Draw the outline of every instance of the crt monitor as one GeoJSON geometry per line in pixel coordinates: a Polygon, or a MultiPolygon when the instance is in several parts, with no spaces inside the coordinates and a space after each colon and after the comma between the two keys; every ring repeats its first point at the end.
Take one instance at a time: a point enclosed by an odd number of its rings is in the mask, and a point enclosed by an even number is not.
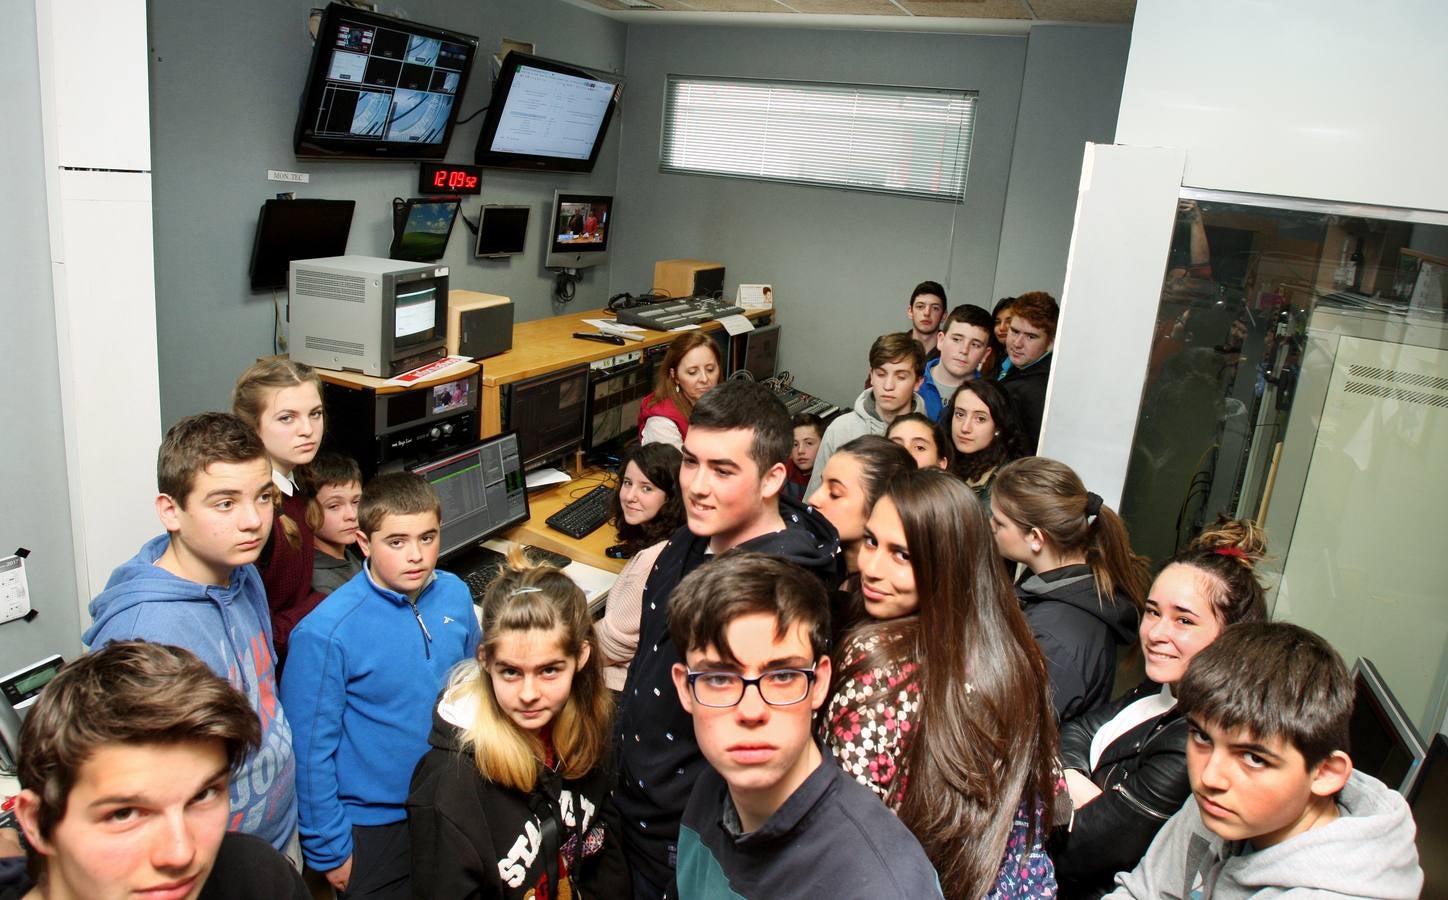
{"type": "Polygon", "coordinates": [[[593,171],[621,90],[618,78],[553,60],[513,51],[503,59],[475,150],[475,161],[478,165],[539,171],[588,172],[593,171]]]}
{"type": "Polygon", "coordinates": [[[576,194],[555,191],[549,222],[548,249],[545,261],[545,268],[575,269],[599,265],[607,261],[612,225],[613,197],[606,195],[576,194]]]}
{"type": "Polygon", "coordinates": [[[294,260],[338,256],[345,254],[355,201],[349,200],[302,199],[270,199],[265,202],[260,211],[250,267],[251,290],[256,291],[286,289],[289,264],[294,260]]]}
{"type": "Polygon", "coordinates": [[[755,381],[763,381],[776,375],[780,334],[778,323],[759,327],[742,335],[744,342],[742,369],[749,372],[755,381]]]}
{"type": "Polygon", "coordinates": [[[456,197],[441,198],[414,198],[399,202],[394,208],[394,234],[389,254],[390,258],[419,262],[431,262],[442,259],[461,203],[456,197]]]}
{"type": "Polygon", "coordinates": [[[1374,776],[1389,787],[1406,794],[1411,790],[1417,771],[1427,752],[1423,740],[1372,662],[1361,657],[1354,669],[1355,703],[1349,727],[1350,754],[1355,768],[1374,776]]]}
{"type": "Polygon", "coordinates": [[[424,478],[438,493],[441,504],[440,558],[450,558],[528,519],[530,514],[518,439],[514,433],[504,433],[465,450],[451,452],[441,457],[413,466],[409,471],[424,478]]]}
{"type": "Polygon", "coordinates": [[[504,385],[500,399],[503,416],[503,426],[517,433],[524,467],[530,469],[581,447],[585,436],[589,366],[585,364],[504,385]]]}
{"type": "Polygon", "coordinates": [[[474,36],[392,17],[333,2],[323,10],[294,137],[294,149],[298,157],[444,159],[479,42],[474,36]]]}
{"type": "Polygon", "coordinates": [[[505,205],[485,205],[480,208],[477,240],[474,255],[479,258],[499,258],[522,254],[525,249],[530,210],[529,206],[505,205]]]}

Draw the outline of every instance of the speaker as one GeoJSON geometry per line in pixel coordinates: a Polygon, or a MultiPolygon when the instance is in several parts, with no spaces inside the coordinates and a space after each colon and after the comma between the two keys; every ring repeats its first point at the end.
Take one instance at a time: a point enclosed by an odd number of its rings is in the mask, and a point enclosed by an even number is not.
{"type": "Polygon", "coordinates": [[[479,360],[511,350],[514,318],[513,302],[506,297],[465,290],[449,290],[448,302],[447,353],[479,360]]]}
{"type": "Polygon", "coordinates": [[[669,297],[691,297],[696,296],[715,297],[722,296],[724,287],[724,267],[722,263],[691,259],[672,259],[656,261],[654,275],[654,291],[664,291],[669,297]]]}

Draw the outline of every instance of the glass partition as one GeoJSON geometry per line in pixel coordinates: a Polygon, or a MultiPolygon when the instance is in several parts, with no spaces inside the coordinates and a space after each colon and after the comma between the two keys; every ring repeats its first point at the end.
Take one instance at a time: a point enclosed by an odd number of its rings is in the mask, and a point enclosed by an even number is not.
{"type": "Polygon", "coordinates": [[[1424,735],[1442,728],[1448,680],[1448,543],[1436,532],[1448,503],[1448,218],[1415,212],[1256,205],[1255,198],[1200,197],[1180,201],[1121,507],[1138,551],[1162,562],[1219,514],[1254,519],[1268,529],[1274,617],[1298,622],[1329,637],[1350,664],[1359,656],[1371,658],[1424,735]]]}

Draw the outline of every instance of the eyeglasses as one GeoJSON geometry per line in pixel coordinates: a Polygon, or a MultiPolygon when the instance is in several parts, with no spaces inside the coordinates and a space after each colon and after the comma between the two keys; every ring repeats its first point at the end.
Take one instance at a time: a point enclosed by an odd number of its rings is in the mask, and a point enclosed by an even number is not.
{"type": "Polygon", "coordinates": [[[712,671],[697,672],[690,670],[686,675],[694,699],[702,706],[714,708],[731,708],[740,703],[748,686],[755,685],[764,703],[773,706],[789,706],[804,700],[817,676],[814,665],[808,668],[784,668],[767,670],[754,678],[746,678],[736,673],[712,671]]]}

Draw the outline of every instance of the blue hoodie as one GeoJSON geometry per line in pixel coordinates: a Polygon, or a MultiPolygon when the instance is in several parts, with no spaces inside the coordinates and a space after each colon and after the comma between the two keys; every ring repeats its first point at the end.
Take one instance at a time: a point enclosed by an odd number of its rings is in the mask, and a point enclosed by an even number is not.
{"type": "Polygon", "coordinates": [[[369,565],[322,601],[291,632],[281,693],[295,724],[301,840],[306,862],[322,873],[341,866],[352,853],[352,826],[381,826],[405,820],[410,779],[417,763],[427,751],[434,705],[452,666],[475,655],[481,634],[468,587],[454,575],[440,571],[417,595],[415,610],[407,596],[381,586],[371,579],[369,565]]]}
{"type": "Polygon", "coordinates": [[[229,830],[254,834],[283,851],[296,832],[298,814],[291,729],[278,698],[269,612],[260,578],[252,564],[234,569],[228,586],[207,585],[181,578],[155,565],[169,547],[170,536],[163,534],[147,542],[134,557],[113,571],[106,587],[88,606],[94,622],[81,638],[94,651],[114,641],[137,639],[182,647],[192,652],[247,697],[262,722],[261,748],[246,757],[241,769],[231,781],[229,830]]]}

